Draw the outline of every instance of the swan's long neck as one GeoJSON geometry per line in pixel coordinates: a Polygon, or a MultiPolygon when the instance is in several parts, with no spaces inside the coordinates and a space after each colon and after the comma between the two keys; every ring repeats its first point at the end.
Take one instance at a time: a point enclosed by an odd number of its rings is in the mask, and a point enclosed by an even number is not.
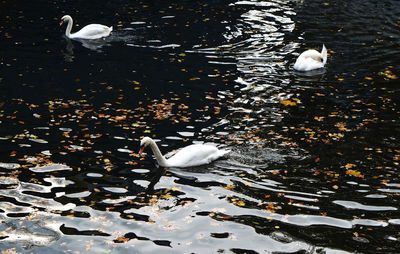
{"type": "Polygon", "coordinates": [[[65,34],[68,38],[70,37],[73,24],[73,21],[71,17],[68,17],[67,22],[68,22],[65,34]]]}
{"type": "Polygon", "coordinates": [[[323,64],[326,64],[327,60],[327,50],[324,44],[321,52],[321,53],[323,60],[323,64]]]}
{"type": "Polygon", "coordinates": [[[167,167],[167,161],[160,151],[156,143],[152,140],[150,144],[150,146],[157,161],[159,165],[163,167],[167,167]]]}

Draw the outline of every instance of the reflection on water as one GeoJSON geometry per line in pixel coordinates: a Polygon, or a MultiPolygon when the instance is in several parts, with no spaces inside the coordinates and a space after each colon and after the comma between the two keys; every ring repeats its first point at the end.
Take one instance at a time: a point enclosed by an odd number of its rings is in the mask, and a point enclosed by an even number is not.
{"type": "Polygon", "coordinates": [[[48,225],[48,220],[52,218],[46,213],[36,213],[36,214],[25,218],[29,218],[27,220],[15,219],[9,219],[3,216],[1,218],[3,222],[0,227],[2,231],[4,236],[2,237],[3,247],[4,248],[15,246],[16,244],[21,245],[26,249],[29,249],[35,246],[47,246],[60,239],[60,235],[59,230],[59,225],[53,225],[55,224],[48,225]]]}
{"type": "Polygon", "coordinates": [[[113,31],[109,37],[93,40],[82,39],[78,38],[70,39],[64,35],[63,37],[66,43],[65,51],[63,51],[65,62],[71,62],[75,59],[74,52],[74,45],[73,41],[77,41],[84,47],[88,49],[96,52],[101,53],[104,47],[110,47],[112,44],[121,43],[128,45],[131,45],[132,42],[139,40],[140,36],[134,35],[135,31],[128,29],[124,31],[113,31]]]}
{"type": "MultiPolygon", "coordinates": [[[[88,49],[95,51],[101,52],[102,47],[106,46],[110,46],[110,45],[106,39],[90,40],[75,38],[77,39],[72,39],[76,41],[80,42],[82,46],[88,49]]],[[[71,62],[73,60],[74,56],[74,50],[73,52],[74,46],[72,40],[66,37],[65,35],[64,37],[67,43],[66,47],[66,51],[64,55],[65,59],[67,62],[71,62]]]]}
{"type": "Polygon", "coordinates": [[[113,19],[115,30],[111,37],[97,41],[73,41],[63,38],[53,19],[35,7],[16,7],[14,2],[1,2],[11,13],[0,24],[2,53],[1,64],[7,71],[0,76],[0,180],[1,249],[25,252],[58,253],[75,252],[110,253],[186,253],[188,249],[195,253],[225,252],[242,253],[311,253],[396,252],[400,247],[398,229],[399,221],[398,132],[397,86],[398,60],[392,56],[397,53],[399,9],[394,1],[381,2],[265,1],[248,1],[204,3],[185,1],[178,3],[128,3],[124,0],[105,4],[104,15],[82,3],[55,3],[47,8],[88,10],[82,16],[113,19]],[[138,157],[139,141],[141,136],[151,136],[158,140],[163,153],[196,142],[211,142],[233,150],[228,157],[205,166],[182,169],[157,167],[152,156],[138,157]],[[323,44],[327,46],[329,54],[326,68],[310,73],[296,73],[291,68],[300,52],[323,44]]]}

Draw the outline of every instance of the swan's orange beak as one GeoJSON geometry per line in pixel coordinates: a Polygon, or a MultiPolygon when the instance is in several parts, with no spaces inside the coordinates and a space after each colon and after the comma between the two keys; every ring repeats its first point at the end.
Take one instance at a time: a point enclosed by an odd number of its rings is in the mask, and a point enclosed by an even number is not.
{"type": "Polygon", "coordinates": [[[62,19],[59,24],[60,26],[63,25],[64,21],[62,19]]]}
{"type": "Polygon", "coordinates": [[[141,156],[141,154],[142,154],[145,147],[143,146],[141,146],[139,152],[139,156],[141,156]]]}

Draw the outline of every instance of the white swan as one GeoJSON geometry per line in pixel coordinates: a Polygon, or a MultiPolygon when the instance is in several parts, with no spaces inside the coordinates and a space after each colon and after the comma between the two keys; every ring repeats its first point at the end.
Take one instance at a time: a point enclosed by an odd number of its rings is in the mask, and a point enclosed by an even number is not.
{"type": "Polygon", "coordinates": [[[323,68],[327,61],[327,50],[323,44],[322,50],[323,51],[319,52],[315,50],[308,50],[300,54],[295,63],[293,68],[298,71],[310,71],[316,69],[323,68]]]}
{"type": "Polygon", "coordinates": [[[202,144],[195,144],[187,146],[183,148],[170,158],[166,159],[161,153],[157,145],[154,140],[148,137],[145,137],[141,140],[139,154],[140,156],[146,146],[150,145],[150,146],[159,165],[163,167],[181,167],[179,168],[197,166],[207,164],[221,157],[230,152],[230,150],[220,150],[216,147],[212,145],[202,144]]]}
{"type": "Polygon", "coordinates": [[[107,37],[113,29],[113,27],[108,27],[104,25],[98,24],[91,24],[84,27],[80,30],[78,32],[74,33],[71,34],[71,31],[73,24],[72,16],[66,15],[62,17],[60,23],[60,27],[65,21],[68,24],[66,30],[65,34],[68,38],[73,39],[98,39],[103,37],[107,37]]]}

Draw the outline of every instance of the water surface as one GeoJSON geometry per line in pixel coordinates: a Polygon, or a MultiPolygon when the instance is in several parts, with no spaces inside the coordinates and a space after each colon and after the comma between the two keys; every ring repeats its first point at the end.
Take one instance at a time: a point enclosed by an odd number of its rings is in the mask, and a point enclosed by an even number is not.
{"type": "Polygon", "coordinates": [[[1,249],[29,253],[64,253],[77,252],[106,253],[355,253],[396,253],[400,248],[399,223],[399,165],[400,151],[398,147],[399,119],[398,96],[400,7],[396,1],[258,1],[166,2],[116,1],[32,2],[7,0],[0,3],[3,15],[0,21],[0,183],[1,249]],[[183,169],[158,167],[150,153],[145,157],[138,157],[139,139],[144,136],[154,137],[164,153],[194,142],[210,142],[233,151],[228,157],[206,166],[183,169]],[[66,14],[71,15],[79,27],[93,22],[114,26],[114,33],[108,38],[92,42],[69,40],[63,36],[65,27],[58,27],[59,18],[66,14]],[[293,72],[292,67],[297,56],[307,48],[321,49],[323,43],[329,52],[327,68],[308,74],[293,72]]]}

